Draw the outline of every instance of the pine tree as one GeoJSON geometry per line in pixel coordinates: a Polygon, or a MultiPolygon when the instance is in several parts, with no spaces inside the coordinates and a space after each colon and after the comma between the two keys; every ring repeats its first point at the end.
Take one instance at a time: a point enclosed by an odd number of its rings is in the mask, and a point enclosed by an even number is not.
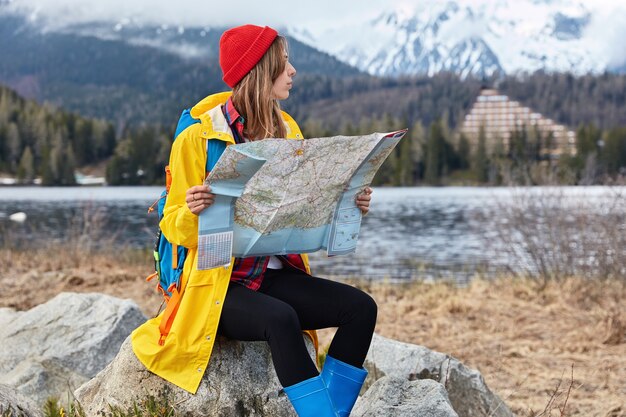
{"type": "Polygon", "coordinates": [[[102,153],[100,156],[100,158],[109,156],[114,154],[115,148],[117,144],[117,139],[114,127],[112,124],[108,123],[107,122],[106,127],[104,134],[104,138],[103,142],[105,146],[104,145],[102,153]]]}
{"type": "Polygon", "coordinates": [[[600,129],[596,128],[592,123],[588,125],[582,125],[577,129],[576,136],[576,141],[577,155],[584,159],[591,153],[597,153],[598,149],[598,144],[601,138],[602,133],[600,129]]]}
{"type": "Polygon", "coordinates": [[[459,164],[459,169],[463,170],[467,170],[470,165],[471,150],[469,141],[465,135],[461,134],[459,139],[457,153],[459,157],[458,166],[459,164]]]}
{"type": "Polygon", "coordinates": [[[489,165],[486,146],[486,135],[485,130],[483,126],[481,126],[479,131],[477,147],[473,159],[473,169],[476,180],[480,183],[486,183],[488,179],[488,175],[489,165]]]}
{"type": "Polygon", "coordinates": [[[116,155],[111,158],[108,163],[106,167],[106,175],[105,173],[106,182],[110,185],[123,185],[123,175],[122,162],[120,157],[116,155]]]}
{"type": "Polygon", "coordinates": [[[21,136],[18,127],[16,123],[11,122],[8,126],[6,135],[7,145],[7,162],[11,173],[15,171],[18,165],[21,154],[21,136]]]}
{"type": "Polygon", "coordinates": [[[406,134],[396,146],[398,156],[396,161],[394,185],[399,186],[409,186],[414,185],[413,182],[411,168],[412,162],[411,158],[412,138],[406,134]]]}
{"type": "Polygon", "coordinates": [[[51,158],[51,151],[49,145],[45,144],[42,150],[41,171],[40,169],[41,177],[41,185],[54,185],[56,182],[56,178],[55,174],[53,170],[51,158]]]}
{"type": "Polygon", "coordinates": [[[36,160],[41,157],[41,144],[49,141],[50,133],[54,131],[56,127],[52,120],[52,117],[46,112],[44,107],[41,107],[35,114],[31,127],[32,131],[33,141],[30,143],[33,147],[33,153],[36,160]]]}
{"type": "Polygon", "coordinates": [[[33,182],[35,177],[34,164],[34,159],[30,147],[26,147],[22,155],[17,172],[17,178],[19,182],[28,184],[33,182]]]}
{"type": "Polygon", "coordinates": [[[79,165],[87,164],[95,161],[95,158],[97,143],[94,143],[93,136],[93,126],[91,122],[84,119],[79,119],[75,121],[74,129],[75,133],[71,143],[74,150],[75,158],[79,165]]]}
{"type": "Polygon", "coordinates": [[[605,134],[604,138],[605,146],[604,144],[605,151],[603,154],[604,158],[603,163],[609,175],[626,175],[626,127],[612,129],[605,134]]]}
{"type": "Polygon", "coordinates": [[[61,136],[60,132],[56,132],[51,139],[51,146],[48,158],[48,171],[46,176],[42,175],[42,185],[63,185],[62,179],[64,174],[64,166],[66,154],[66,141],[63,136],[61,136]]]}
{"type": "Polygon", "coordinates": [[[430,127],[430,133],[426,143],[425,156],[425,170],[424,179],[427,183],[435,185],[440,184],[440,177],[443,171],[442,161],[445,157],[443,147],[445,139],[443,133],[441,125],[439,120],[435,120],[430,127]]]}
{"type": "Polygon", "coordinates": [[[58,183],[61,185],[76,185],[75,168],[76,164],[73,150],[72,145],[68,143],[64,151],[63,159],[63,163],[61,166],[60,174],[58,183]]]}
{"type": "Polygon", "coordinates": [[[601,130],[596,128],[593,124],[579,126],[576,133],[576,147],[577,151],[575,156],[570,161],[570,167],[574,172],[574,174],[578,181],[587,184],[594,183],[599,172],[598,159],[599,151],[598,146],[601,140],[602,136],[601,130]]]}
{"type": "Polygon", "coordinates": [[[426,145],[426,140],[423,125],[418,121],[413,126],[409,133],[411,140],[411,162],[412,166],[411,170],[412,184],[416,184],[423,178],[424,172],[424,153],[426,145]]]}

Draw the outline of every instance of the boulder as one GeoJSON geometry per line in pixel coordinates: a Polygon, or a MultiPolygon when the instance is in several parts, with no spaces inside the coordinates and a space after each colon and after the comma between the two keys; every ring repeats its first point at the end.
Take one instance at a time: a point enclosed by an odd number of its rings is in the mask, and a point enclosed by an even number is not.
{"type": "MultiPolygon", "coordinates": [[[[176,404],[177,415],[192,417],[210,415],[217,415],[225,417],[250,416],[297,417],[284,393],[274,371],[269,348],[265,342],[238,342],[218,336],[210,362],[196,394],[192,395],[146,370],[134,355],[129,338],[123,344],[117,357],[92,380],[80,387],[74,394],[88,416],[96,416],[103,410],[109,410],[111,406],[126,411],[135,404],[141,405],[147,398],[166,398],[166,404],[176,404]]],[[[370,377],[377,379],[359,400],[352,414],[357,417],[384,416],[413,416],[420,415],[438,417],[465,415],[485,415],[458,403],[455,409],[449,398],[451,387],[458,390],[460,385],[473,383],[472,381],[458,382],[458,371],[450,364],[450,373],[455,379],[450,378],[447,392],[443,384],[434,380],[434,370],[431,374],[422,373],[423,380],[413,374],[415,359],[411,364],[404,362],[406,369],[391,369],[387,361],[393,362],[393,358],[387,357],[371,370],[370,377]],[[382,369],[387,370],[390,375],[384,375],[382,369]]],[[[434,359],[442,356],[446,366],[448,356],[430,351],[424,348],[377,337],[373,346],[375,356],[380,352],[380,343],[385,342],[385,354],[392,355],[399,359],[417,358],[409,354],[399,355],[407,348],[417,349],[422,355],[421,361],[430,365],[424,369],[434,368],[434,359]]],[[[456,395],[468,394],[468,407],[475,407],[475,391],[468,389],[456,395]]],[[[314,355],[312,343],[305,337],[310,354],[314,355]]],[[[368,355],[369,367],[374,366],[368,355]]],[[[480,375],[475,370],[470,376],[480,375]]],[[[457,367],[464,368],[460,362],[457,367]]]]}
{"type": "Polygon", "coordinates": [[[514,417],[514,415],[501,399],[488,388],[481,374],[476,370],[467,367],[458,360],[448,355],[430,350],[425,347],[396,341],[378,335],[374,335],[364,366],[369,372],[364,389],[365,389],[384,376],[400,377],[410,381],[421,379],[431,379],[438,382],[446,388],[452,407],[460,417],[514,417]]]}
{"type": "MultiPolygon", "coordinates": [[[[168,398],[168,404],[176,404],[177,413],[182,416],[218,415],[223,416],[256,416],[295,417],[295,413],[284,393],[275,373],[266,342],[241,342],[218,338],[208,367],[196,395],[192,395],[147,371],[133,354],[128,334],[146,320],[135,303],[101,294],[77,294],[63,293],[46,303],[24,312],[0,308],[0,371],[3,381],[40,405],[50,396],[57,396],[63,401],[70,398],[75,387],[81,386],[74,394],[89,417],[113,406],[125,410],[151,396],[168,398]]],[[[465,417],[489,416],[506,417],[514,416],[506,405],[488,388],[479,372],[465,366],[456,359],[420,346],[399,342],[375,334],[364,366],[370,371],[363,391],[372,386],[358,402],[353,416],[454,415],[465,417]]],[[[34,410],[16,393],[0,391],[0,406],[7,410],[34,410]]],[[[305,337],[312,358],[314,354],[312,343],[305,337]]],[[[23,411],[25,416],[38,415],[35,411],[23,411]]]]}
{"type": "Polygon", "coordinates": [[[459,417],[451,406],[445,387],[430,379],[410,381],[403,377],[386,376],[377,380],[358,401],[351,414],[352,417],[411,417],[418,416],[441,417],[459,417]]]}
{"type": "Polygon", "coordinates": [[[14,309],[10,308],[2,307],[4,308],[0,308],[0,329],[6,325],[6,324],[11,322],[18,314],[19,316],[19,312],[14,309]]]}
{"type": "Polygon", "coordinates": [[[36,405],[27,398],[21,394],[14,388],[4,384],[0,384],[0,416],[31,417],[42,417],[43,413],[39,411],[36,405]]]}
{"type": "MultiPolygon", "coordinates": [[[[113,406],[125,411],[134,403],[139,405],[150,396],[167,398],[168,404],[176,404],[177,416],[211,416],[232,417],[241,416],[258,417],[262,416],[285,417],[297,417],[276,376],[267,342],[240,342],[218,337],[215,344],[209,365],[195,396],[173,385],[148,371],[134,355],[129,337],[123,344],[116,359],[93,379],[82,386],[75,392],[75,396],[82,406],[88,416],[96,416],[101,411],[113,406]]],[[[308,337],[304,337],[310,353],[314,356],[314,348],[308,337]]]]}
{"type": "Polygon", "coordinates": [[[0,348],[0,372],[3,376],[3,381],[39,404],[43,404],[48,397],[55,396],[63,400],[68,399],[76,387],[93,377],[115,357],[122,343],[131,331],[146,320],[137,305],[129,300],[123,300],[103,294],[89,294],[61,293],[49,301],[24,312],[16,312],[9,309],[0,309],[0,337],[3,342],[0,348]]]}
{"type": "Polygon", "coordinates": [[[86,382],[89,378],[59,364],[58,360],[35,355],[21,360],[15,367],[4,375],[2,379],[4,383],[12,387],[17,387],[19,391],[36,401],[38,405],[42,405],[48,397],[55,396],[64,403],[71,399],[71,393],[75,388],[86,382]]]}

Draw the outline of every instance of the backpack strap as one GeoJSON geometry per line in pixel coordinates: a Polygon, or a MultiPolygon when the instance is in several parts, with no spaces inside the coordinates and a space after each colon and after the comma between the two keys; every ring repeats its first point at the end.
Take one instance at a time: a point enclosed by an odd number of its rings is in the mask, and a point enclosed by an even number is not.
{"type": "Polygon", "coordinates": [[[191,109],[185,109],[181,114],[178,121],[176,130],[174,135],[174,139],[188,127],[194,124],[200,123],[200,119],[196,119],[191,116],[191,109]]]}
{"type": "Polygon", "coordinates": [[[163,346],[165,341],[166,337],[169,333],[175,317],[180,304],[180,301],[184,290],[180,292],[175,288],[173,288],[171,293],[171,297],[167,300],[166,309],[164,310],[160,325],[159,324],[160,336],[158,343],[159,345],[163,346]]]}
{"type": "MultiPolygon", "coordinates": [[[[166,308],[163,314],[159,328],[160,332],[159,345],[163,345],[166,337],[169,333],[179,307],[180,301],[184,292],[184,288],[182,288],[180,292],[176,286],[173,286],[167,290],[171,292],[171,296],[167,302],[166,308]]],[[[226,147],[226,142],[218,139],[209,139],[207,142],[207,150],[206,171],[207,175],[213,168],[221,156],[226,147]]],[[[176,268],[178,264],[177,251],[177,245],[172,244],[172,256],[173,268],[176,268]]],[[[185,113],[180,118],[184,117],[185,113]]]]}
{"type": "Polygon", "coordinates": [[[226,147],[226,142],[218,139],[208,139],[207,142],[207,151],[206,170],[207,174],[211,171],[221,156],[226,147]]]}

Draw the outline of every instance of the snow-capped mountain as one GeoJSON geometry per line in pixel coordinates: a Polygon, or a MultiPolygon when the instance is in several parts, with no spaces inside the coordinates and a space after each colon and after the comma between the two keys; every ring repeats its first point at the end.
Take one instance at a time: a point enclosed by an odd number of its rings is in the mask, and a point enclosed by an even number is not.
{"type": "MultiPolygon", "coordinates": [[[[626,3],[622,0],[437,0],[413,0],[410,8],[392,5],[407,4],[406,0],[373,0],[359,3],[359,13],[333,13],[334,9],[328,11],[321,23],[315,24],[304,19],[285,31],[307,46],[298,57],[310,60],[314,69],[316,60],[303,55],[316,56],[312,47],[362,71],[381,76],[397,76],[451,71],[466,76],[471,74],[479,77],[495,73],[508,74],[545,70],[550,72],[599,73],[605,71],[626,72],[626,3]]],[[[209,4],[197,5],[191,0],[180,0],[181,6],[193,4],[197,18],[190,19],[187,12],[184,17],[168,2],[150,2],[151,14],[147,15],[145,8],[138,8],[144,1],[114,3],[80,0],[64,0],[42,3],[38,0],[0,0],[0,9],[28,14],[28,20],[41,30],[64,32],[114,40],[123,40],[131,44],[155,47],[190,58],[204,59],[217,55],[217,43],[223,27],[218,27],[212,13],[202,12],[202,7],[211,8],[209,4]],[[136,4],[135,13],[124,10],[120,3],[136,4]]],[[[329,70],[318,65],[318,72],[329,70]]],[[[250,11],[243,19],[250,19],[250,11]]]]}
{"type": "Polygon", "coordinates": [[[427,0],[412,10],[403,9],[384,12],[372,20],[338,25],[326,30],[314,27],[289,30],[293,36],[326,52],[345,62],[373,75],[392,76],[415,74],[432,74],[442,71],[452,71],[465,76],[472,74],[477,76],[490,75],[496,72],[504,73],[531,72],[541,69],[548,71],[563,72],[567,71],[579,74],[619,69],[626,61],[626,49],[620,34],[626,34],[623,28],[626,20],[626,7],[619,7],[613,11],[590,6],[590,2],[555,0],[461,0],[444,2],[427,0]],[[610,43],[607,33],[611,34],[617,42],[610,43]]]}

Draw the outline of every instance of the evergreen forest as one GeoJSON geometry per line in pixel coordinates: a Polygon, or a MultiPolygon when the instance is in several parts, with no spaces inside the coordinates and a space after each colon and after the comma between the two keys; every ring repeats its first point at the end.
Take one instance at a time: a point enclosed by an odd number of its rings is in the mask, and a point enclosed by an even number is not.
{"type": "MultiPolygon", "coordinates": [[[[626,75],[611,74],[576,76],[569,74],[548,74],[540,73],[489,80],[461,79],[452,74],[396,79],[384,79],[360,75],[337,78],[308,73],[298,76],[290,98],[282,106],[298,120],[306,137],[363,134],[409,128],[408,133],[385,163],[375,178],[375,185],[406,186],[426,185],[595,184],[610,183],[626,177],[626,75]],[[475,144],[458,133],[464,117],[484,85],[497,88],[500,92],[576,131],[576,154],[551,161],[539,152],[549,139],[534,129],[524,126],[514,132],[508,146],[488,147],[482,134],[475,144]]],[[[120,120],[114,111],[95,118],[24,98],[9,88],[0,86],[0,173],[17,178],[22,183],[28,184],[39,178],[42,185],[71,185],[75,183],[74,172],[88,167],[101,166],[110,185],[145,185],[162,183],[178,114],[168,110],[156,120],[120,120]]],[[[181,103],[181,109],[194,103],[181,103]]]]}

